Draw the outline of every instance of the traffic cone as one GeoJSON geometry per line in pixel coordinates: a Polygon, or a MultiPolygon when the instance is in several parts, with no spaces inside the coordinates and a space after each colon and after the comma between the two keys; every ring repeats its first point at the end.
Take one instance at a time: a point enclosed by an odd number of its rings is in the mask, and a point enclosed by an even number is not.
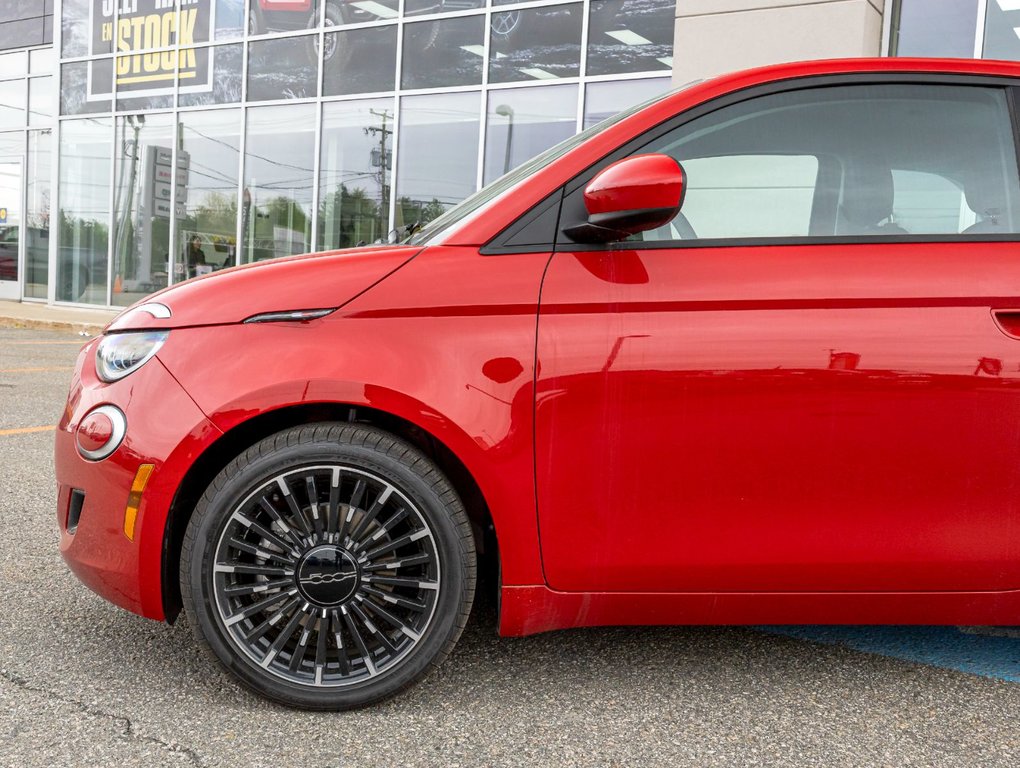
{"type": "Polygon", "coordinates": [[[113,286],[113,293],[116,294],[122,293],[122,283],[121,276],[117,273],[113,286]]]}

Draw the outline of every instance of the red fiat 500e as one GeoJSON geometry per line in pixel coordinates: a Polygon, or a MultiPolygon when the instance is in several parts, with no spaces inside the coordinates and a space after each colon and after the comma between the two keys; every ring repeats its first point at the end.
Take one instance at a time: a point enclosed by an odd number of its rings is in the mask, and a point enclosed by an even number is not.
{"type": "Polygon", "coordinates": [[[410,684],[449,654],[471,610],[479,557],[498,564],[502,635],[606,624],[893,623],[1016,624],[1020,618],[1020,190],[1017,143],[1020,64],[886,59],[783,65],[691,85],[598,125],[519,168],[399,243],[282,259],[218,272],[174,286],[125,311],[81,352],[55,443],[61,551],[78,578],[105,598],[143,616],[172,622],[183,608],[197,636],[243,683],[280,702],[336,710],[372,703],[410,684]]]}

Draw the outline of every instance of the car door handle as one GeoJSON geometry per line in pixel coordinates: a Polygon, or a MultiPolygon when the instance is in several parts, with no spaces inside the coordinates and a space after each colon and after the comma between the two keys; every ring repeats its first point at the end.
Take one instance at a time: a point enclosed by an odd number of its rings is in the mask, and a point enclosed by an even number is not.
{"type": "Polygon", "coordinates": [[[1020,339],[1020,309],[992,309],[992,315],[996,323],[1003,332],[1007,335],[1014,338],[1020,339]]]}

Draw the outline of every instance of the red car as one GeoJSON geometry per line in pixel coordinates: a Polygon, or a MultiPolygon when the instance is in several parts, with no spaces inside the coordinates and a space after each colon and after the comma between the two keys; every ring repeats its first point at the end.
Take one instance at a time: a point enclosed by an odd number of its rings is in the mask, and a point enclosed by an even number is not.
{"type": "Polygon", "coordinates": [[[283,259],[219,272],[172,287],[127,310],[82,350],[55,443],[61,551],[78,578],[112,602],[152,619],[173,621],[183,608],[197,636],[244,684],[278,701],[309,708],[342,709],[378,701],[417,680],[449,654],[468,619],[479,561],[499,564],[499,632],[509,636],[592,625],[808,623],[1014,624],[1020,617],[1020,208],[1016,120],[1020,65],[996,62],[883,59],[781,65],[692,85],[601,124],[521,167],[399,244],[283,259]]]}

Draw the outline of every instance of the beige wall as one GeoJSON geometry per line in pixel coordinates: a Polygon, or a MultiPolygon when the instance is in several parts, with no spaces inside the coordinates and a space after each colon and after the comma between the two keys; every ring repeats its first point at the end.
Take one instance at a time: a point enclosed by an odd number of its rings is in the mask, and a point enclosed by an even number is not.
{"type": "Polygon", "coordinates": [[[882,32],[882,7],[887,0],[677,0],[677,15],[674,42],[674,82],[679,84],[736,70],[773,63],[808,59],[874,56],[880,55],[882,32]]]}

